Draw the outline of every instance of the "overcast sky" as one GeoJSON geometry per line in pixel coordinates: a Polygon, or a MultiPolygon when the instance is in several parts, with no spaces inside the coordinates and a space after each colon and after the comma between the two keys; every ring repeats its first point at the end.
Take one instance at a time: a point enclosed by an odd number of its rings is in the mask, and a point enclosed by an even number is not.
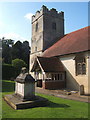
{"type": "Polygon", "coordinates": [[[54,8],[56,8],[58,12],[63,11],[65,15],[65,34],[79,29],[84,27],[88,26],[88,2],[11,2],[0,2],[0,38],[4,37],[12,39],[16,41],[18,40],[23,41],[27,40],[30,44],[31,38],[31,17],[36,11],[41,9],[42,5],[44,5],[48,7],[49,9],[54,8]]]}

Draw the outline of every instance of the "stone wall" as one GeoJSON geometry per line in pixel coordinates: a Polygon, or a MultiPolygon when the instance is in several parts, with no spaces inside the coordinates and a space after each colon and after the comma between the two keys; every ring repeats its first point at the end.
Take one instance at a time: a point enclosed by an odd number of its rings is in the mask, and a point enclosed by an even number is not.
{"type": "Polygon", "coordinates": [[[88,81],[90,81],[89,69],[90,63],[90,52],[89,55],[86,51],[84,54],[86,59],[86,75],[76,75],[75,64],[75,60],[74,59],[76,55],[75,54],[69,55],[63,56],[65,57],[60,57],[60,59],[63,64],[66,71],[66,77],[67,81],[66,82],[66,86],[68,89],[75,90],[79,91],[80,87],[80,85],[84,85],[84,90],[85,94],[90,94],[90,88],[87,86],[89,86],[88,81]]]}
{"type": "Polygon", "coordinates": [[[41,10],[36,12],[36,14],[32,16],[32,32],[31,47],[30,62],[30,72],[34,61],[34,58],[38,55],[40,56],[42,52],[43,52],[58,40],[59,40],[60,37],[64,35],[64,12],[60,11],[62,12],[57,12],[56,9],[52,8],[50,11],[46,6],[42,6],[41,10]],[[52,24],[55,23],[56,23],[56,30],[52,29],[52,24]],[[36,29],[37,23],[38,25],[37,29],[38,28],[36,32],[36,29]]]}
{"type": "Polygon", "coordinates": [[[56,10],[57,9],[52,8],[50,11],[47,7],[43,6],[42,6],[41,10],[36,12],[36,14],[32,16],[32,33],[31,48],[31,53],[38,51],[43,50],[43,51],[49,47],[58,40],[59,40],[60,37],[64,35],[64,12],[62,12],[62,11],[58,13],[56,10]],[[56,30],[53,30],[52,28],[52,24],[55,23],[56,23],[56,30]],[[36,32],[36,26],[38,23],[38,29],[36,32]],[[37,47],[37,50],[34,49],[37,47]]]}
{"type": "Polygon", "coordinates": [[[55,9],[51,9],[46,15],[45,13],[43,17],[44,23],[43,21],[44,25],[44,35],[43,40],[44,38],[43,45],[43,49],[45,50],[53,44],[60,39],[60,36],[61,38],[64,34],[64,13],[62,12],[58,13],[55,9]],[[52,27],[53,23],[56,23],[56,29],[53,29],[52,27]]]}
{"type": "Polygon", "coordinates": [[[42,84],[43,89],[60,89],[65,88],[65,81],[43,81],[42,84]]]}

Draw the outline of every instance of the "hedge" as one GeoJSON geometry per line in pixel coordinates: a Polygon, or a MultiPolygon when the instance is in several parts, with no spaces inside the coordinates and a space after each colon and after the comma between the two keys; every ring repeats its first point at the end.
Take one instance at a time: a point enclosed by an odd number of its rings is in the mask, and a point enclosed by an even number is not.
{"type": "Polygon", "coordinates": [[[3,64],[2,67],[2,79],[10,80],[11,79],[16,77],[17,73],[16,74],[16,69],[10,64],[3,64]]]}

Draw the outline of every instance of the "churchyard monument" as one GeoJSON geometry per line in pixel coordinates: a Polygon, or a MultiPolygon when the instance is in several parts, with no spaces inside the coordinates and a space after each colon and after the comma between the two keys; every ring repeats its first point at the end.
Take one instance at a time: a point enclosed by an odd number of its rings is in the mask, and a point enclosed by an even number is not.
{"type": "Polygon", "coordinates": [[[10,95],[6,95],[5,94],[4,99],[12,108],[17,109],[22,109],[36,107],[43,106],[47,105],[47,99],[43,98],[39,96],[36,96],[35,93],[35,79],[27,72],[26,68],[22,68],[21,72],[17,78],[15,80],[15,93],[10,95]]]}

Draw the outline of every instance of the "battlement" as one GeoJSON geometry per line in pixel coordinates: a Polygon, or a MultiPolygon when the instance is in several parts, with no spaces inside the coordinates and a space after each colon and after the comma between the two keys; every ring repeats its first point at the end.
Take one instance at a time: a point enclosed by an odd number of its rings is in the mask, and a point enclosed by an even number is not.
{"type": "Polygon", "coordinates": [[[32,22],[33,22],[39,19],[42,15],[46,14],[53,17],[57,17],[61,19],[64,19],[64,12],[63,11],[59,12],[54,8],[50,9],[50,10],[45,6],[43,5],[40,10],[41,11],[37,11],[35,14],[35,15],[32,16],[32,22]]]}

